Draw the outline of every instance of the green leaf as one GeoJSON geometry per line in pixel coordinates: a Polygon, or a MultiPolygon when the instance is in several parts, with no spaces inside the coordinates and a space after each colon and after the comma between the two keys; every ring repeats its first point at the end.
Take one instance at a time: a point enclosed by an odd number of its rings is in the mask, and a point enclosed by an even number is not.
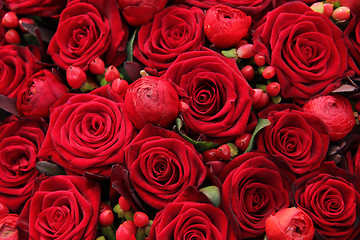
{"type": "Polygon", "coordinates": [[[226,50],[221,51],[221,54],[226,57],[229,58],[233,58],[237,57],[236,48],[232,48],[234,49],[226,50]]]}
{"type": "Polygon", "coordinates": [[[268,126],[272,123],[267,119],[259,119],[256,127],[255,128],[255,129],[250,140],[249,145],[245,152],[244,153],[251,151],[253,147],[254,140],[256,136],[256,135],[259,131],[267,126],[268,126]]]}
{"type": "Polygon", "coordinates": [[[185,134],[183,132],[181,129],[183,125],[182,119],[178,118],[176,120],[176,126],[177,130],[181,136],[194,145],[195,148],[201,153],[207,150],[211,149],[216,148],[221,145],[216,143],[208,141],[196,141],[192,139],[185,134]]]}
{"type": "Polygon", "coordinates": [[[215,207],[219,207],[219,206],[221,202],[221,197],[220,190],[217,186],[211,185],[213,186],[208,186],[200,189],[200,193],[201,192],[207,196],[207,197],[215,207]]]}
{"type": "Polygon", "coordinates": [[[40,161],[36,163],[36,168],[39,172],[44,174],[48,176],[64,175],[66,174],[63,168],[56,164],[45,161],[40,161]]]}

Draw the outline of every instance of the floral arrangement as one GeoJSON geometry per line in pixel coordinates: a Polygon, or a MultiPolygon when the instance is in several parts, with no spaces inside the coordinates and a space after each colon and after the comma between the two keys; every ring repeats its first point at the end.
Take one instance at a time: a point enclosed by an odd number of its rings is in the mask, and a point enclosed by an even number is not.
{"type": "Polygon", "coordinates": [[[334,1],[294,0],[105,0],[5,0],[0,3],[0,239],[164,240],[169,239],[307,239],[360,239],[360,94],[360,2],[348,0],[334,1]]]}

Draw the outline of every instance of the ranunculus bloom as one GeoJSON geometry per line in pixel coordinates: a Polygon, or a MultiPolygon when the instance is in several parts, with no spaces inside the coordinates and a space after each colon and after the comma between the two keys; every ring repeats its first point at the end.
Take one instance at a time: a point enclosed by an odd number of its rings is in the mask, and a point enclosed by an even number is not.
{"type": "Polygon", "coordinates": [[[268,63],[272,65],[276,71],[276,76],[281,86],[281,95],[285,98],[291,98],[299,103],[303,103],[310,98],[315,96],[328,94],[340,86],[340,81],[347,67],[347,48],[344,40],[343,33],[327,16],[313,11],[310,7],[303,3],[297,1],[284,4],[267,14],[265,20],[253,33],[253,39],[256,52],[266,56],[268,63]]]}
{"type": "Polygon", "coordinates": [[[205,195],[201,196],[202,194],[194,190],[186,189],[180,197],[173,202],[169,203],[163,210],[157,213],[150,231],[149,240],[153,240],[157,239],[168,240],[172,239],[176,240],[187,239],[205,239],[230,240],[235,239],[235,236],[228,234],[229,226],[225,213],[220,209],[211,204],[205,195]]]}
{"type": "Polygon", "coordinates": [[[44,141],[47,128],[47,123],[41,117],[34,117],[18,118],[14,116],[11,116],[4,121],[0,126],[0,202],[1,202],[14,212],[19,212],[26,200],[30,197],[35,179],[39,174],[35,167],[37,160],[37,155],[44,141]]]}
{"type": "Polygon", "coordinates": [[[238,156],[228,163],[222,171],[219,176],[222,183],[222,206],[233,228],[239,239],[252,238],[259,237],[263,235],[265,231],[265,222],[266,218],[273,214],[278,210],[289,206],[289,199],[290,183],[280,169],[275,163],[270,155],[262,152],[250,152],[238,156]]]}
{"type": "Polygon", "coordinates": [[[201,135],[208,139],[224,142],[233,140],[244,132],[249,119],[251,107],[250,86],[240,72],[234,59],[227,58],[211,50],[205,48],[201,50],[188,52],[180,55],[176,60],[168,69],[164,75],[165,78],[170,80],[185,90],[189,98],[185,100],[189,107],[189,109],[183,112],[184,123],[192,135],[201,135]]]}
{"type": "Polygon", "coordinates": [[[112,92],[110,85],[106,85],[89,93],[81,94],[73,94],[69,93],[60,98],[51,108],[49,131],[38,155],[43,159],[48,159],[61,166],[69,173],[83,174],[85,172],[95,173],[105,176],[110,176],[111,166],[116,163],[123,163],[123,149],[131,140],[135,134],[135,128],[126,114],[123,108],[123,101],[121,97],[112,92]]]}
{"type": "Polygon", "coordinates": [[[280,240],[278,239],[287,240],[312,240],[314,236],[315,231],[312,219],[302,210],[300,208],[296,208],[285,208],[280,210],[266,219],[265,224],[266,237],[270,240],[280,240]]]}
{"type": "Polygon", "coordinates": [[[122,11],[122,14],[127,22],[131,25],[135,26],[139,26],[144,24],[152,20],[155,14],[164,8],[167,2],[167,0],[118,0],[118,2],[122,11]]]}
{"type": "Polygon", "coordinates": [[[0,47],[0,94],[4,95],[9,97],[16,98],[21,85],[39,69],[39,67],[36,63],[37,60],[34,54],[26,47],[15,45],[4,45],[0,47]]]}
{"type": "Polygon", "coordinates": [[[137,129],[139,130],[144,127],[146,123],[151,123],[162,127],[167,128],[174,124],[179,112],[179,96],[175,89],[169,81],[165,79],[153,76],[145,76],[130,84],[126,91],[125,98],[125,109],[129,117],[137,129]]]}
{"type": "Polygon", "coordinates": [[[198,49],[204,44],[205,38],[203,29],[204,13],[201,9],[195,7],[191,8],[187,6],[179,6],[176,5],[167,7],[155,15],[152,21],[142,26],[139,30],[137,38],[134,44],[134,49],[133,53],[135,57],[147,67],[160,71],[160,72],[168,68],[175,59],[182,53],[198,49]]]}
{"type": "Polygon", "coordinates": [[[306,212],[313,220],[316,231],[326,239],[353,240],[359,232],[358,222],[360,201],[359,184],[352,174],[337,168],[334,162],[325,162],[321,169],[312,172],[298,179],[294,184],[294,198],[296,205],[306,212]]]}
{"type": "Polygon", "coordinates": [[[66,70],[70,65],[79,67],[84,70],[88,70],[88,64],[97,57],[101,57],[105,61],[106,65],[111,65],[118,66],[124,61],[126,56],[125,52],[125,47],[128,36],[128,31],[127,27],[123,22],[120,15],[119,8],[115,0],[92,0],[82,1],[74,0],[69,3],[61,13],[57,30],[55,34],[52,38],[48,47],[48,53],[56,64],[63,69],[66,70]]]}
{"type": "Polygon", "coordinates": [[[206,175],[206,170],[201,155],[194,149],[193,145],[186,141],[177,133],[155,126],[151,124],[147,124],[138,134],[129,145],[125,148],[125,163],[129,173],[131,182],[136,192],[143,201],[150,206],[159,210],[164,208],[167,204],[171,202],[188,186],[199,187],[203,182],[206,175]]]}
{"type": "Polygon", "coordinates": [[[216,47],[221,48],[228,48],[236,46],[240,41],[243,38],[247,35],[251,24],[251,17],[246,15],[245,13],[240,10],[224,5],[216,5],[207,10],[206,13],[204,23],[204,30],[207,37],[216,47]]]}
{"type": "Polygon", "coordinates": [[[272,123],[260,131],[257,136],[256,145],[259,150],[265,151],[284,160],[289,166],[294,173],[301,174],[311,171],[319,167],[322,162],[325,158],[329,145],[329,136],[327,126],[318,117],[300,110],[295,106],[293,109],[287,105],[277,104],[264,110],[262,110],[268,114],[259,113],[260,118],[266,118],[272,123]]]}
{"type": "Polygon", "coordinates": [[[5,6],[10,10],[15,12],[20,15],[33,15],[45,17],[51,17],[58,16],[58,15],[63,9],[66,5],[66,1],[60,0],[5,0],[5,6]]]}
{"type": "Polygon", "coordinates": [[[19,217],[17,214],[6,214],[0,216],[0,239],[3,240],[18,240],[18,230],[16,227],[16,223],[19,217]]]}
{"type": "Polygon", "coordinates": [[[40,183],[36,185],[33,195],[26,204],[20,215],[17,225],[19,229],[19,239],[75,239],[92,240],[96,237],[100,203],[100,185],[96,182],[91,181],[81,176],[75,176],[60,175],[38,180],[40,183]]]}
{"type": "Polygon", "coordinates": [[[304,111],[309,113],[320,118],[328,127],[329,131],[330,141],[336,141],[341,139],[345,137],[352,130],[355,125],[355,118],[354,118],[352,106],[349,100],[342,96],[337,94],[322,96],[312,99],[306,103],[303,107],[304,111]]]}
{"type": "Polygon", "coordinates": [[[40,70],[31,77],[24,83],[19,91],[17,99],[17,108],[20,115],[24,116],[33,115],[37,115],[48,118],[49,116],[49,108],[63,95],[68,92],[68,89],[62,81],[55,75],[51,72],[47,70],[40,70]]]}

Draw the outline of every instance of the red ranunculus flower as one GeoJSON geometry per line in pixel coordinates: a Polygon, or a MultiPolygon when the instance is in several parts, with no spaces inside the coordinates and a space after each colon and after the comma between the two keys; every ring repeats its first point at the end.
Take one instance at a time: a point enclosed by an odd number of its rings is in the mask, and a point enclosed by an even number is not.
{"type": "Polygon", "coordinates": [[[47,52],[58,66],[66,70],[70,65],[79,67],[84,70],[88,70],[88,64],[97,57],[101,57],[105,61],[106,65],[111,65],[118,66],[124,61],[126,56],[125,52],[125,47],[128,36],[128,29],[121,18],[118,5],[115,0],[104,0],[100,1],[94,0],[81,1],[79,0],[72,0],[61,13],[57,30],[50,42],[47,52]]]}
{"type": "Polygon", "coordinates": [[[12,11],[13,11],[20,15],[33,15],[45,17],[51,17],[58,16],[58,15],[63,9],[66,5],[66,1],[62,0],[5,0],[5,6],[12,11]]]}
{"type": "Polygon", "coordinates": [[[167,2],[167,0],[118,0],[118,2],[122,11],[122,13],[126,21],[131,25],[135,26],[139,26],[144,24],[152,20],[155,14],[160,11],[164,8],[167,2]]]}
{"type": "Polygon", "coordinates": [[[16,228],[16,224],[19,217],[17,214],[10,213],[12,214],[8,214],[2,215],[0,217],[0,239],[5,240],[18,240],[18,229],[16,228]]]}
{"type": "Polygon", "coordinates": [[[238,156],[228,163],[222,171],[219,176],[222,183],[222,206],[233,228],[239,239],[252,238],[259,237],[263,235],[265,231],[265,219],[280,209],[289,207],[290,178],[283,174],[282,169],[273,161],[273,157],[266,153],[262,152],[250,152],[238,156]]]}
{"type": "Polygon", "coordinates": [[[195,7],[181,6],[174,5],[167,7],[155,15],[153,20],[145,25],[141,26],[134,44],[134,56],[147,67],[161,71],[167,69],[176,58],[182,53],[198,49],[204,44],[205,38],[203,27],[204,13],[201,9],[195,7]]]}
{"type": "Polygon", "coordinates": [[[39,174],[35,167],[37,160],[37,155],[43,143],[48,125],[41,117],[32,117],[20,118],[13,116],[11,116],[4,121],[0,126],[0,202],[6,205],[11,210],[18,213],[26,200],[30,197],[35,179],[39,174]]]}
{"type": "Polygon", "coordinates": [[[131,140],[135,134],[135,128],[125,113],[121,97],[112,92],[110,84],[89,93],[81,94],[73,94],[69,93],[60,98],[51,108],[50,121],[49,130],[43,145],[39,153],[39,157],[43,159],[48,159],[61,166],[69,173],[83,174],[85,172],[95,173],[105,176],[110,176],[111,165],[117,163],[123,163],[123,149],[131,140]]]}
{"type": "Polygon", "coordinates": [[[51,72],[47,70],[41,70],[36,73],[25,82],[24,83],[19,91],[17,99],[17,108],[20,115],[24,116],[33,115],[37,115],[48,118],[49,116],[49,108],[63,95],[68,92],[68,89],[59,77],[58,77],[51,72]]]}
{"type": "Polygon", "coordinates": [[[126,168],[128,169],[131,182],[136,192],[143,201],[150,206],[159,210],[164,208],[167,204],[171,202],[188,186],[199,187],[203,182],[206,175],[206,170],[200,154],[194,149],[193,145],[186,141],[177,133],[158,127],[148,123],[125,149],[125,158],[126,168]]]}
{"type": "Polygon", "coordinates": [[[81,176],[75,176],[59,175],[48,178],[38,179],[39,183],[36,184],[33,195],[26,204],[20,215],[17,225],[19,229],[19,239],[54,239],[93,240],[96,236],[100,204],[100,185],[96,182],[91,181],[81,176]]]}
{"type": "Polygon", "coordinates": [[[355,239],[360,230],[358,223],[359,219],[360,194],[359,193],[360,188],[359,180],[349,173],[341,169],[337,168],[334,162],[325,162],[321,168],[306,175],[298,179],[294,184],[294,198],[296,205],[306,212],[313,220],[316,231],[325,239],[329,239],[350,240],[355,239]]]}
{"type": "Polygon", "coordinates": [[[264,111],[259,113],[259,118],[266,118],[272,123],[260,131],[257,137],[256,145],[259,150],[265,151],[284,160],[295,174],[302,174],[312,171],[317,168],[318,168],[325,158],[329,145],[329,139],[328,128],[321,120],[321,119],[313,115],[302,111],[301,109],[294,105],[282,104],[278,104],[263,110],[264,111]]]}
{"type": "Polygon", "coordinates": [[[233,140],[244,132],[249,119],[251,107],[250,86],[240,72],[234,59],[226,58],[219,54],[211,50],[205,48],[198,51],[191,51],[180,55],[164,74],[165,78],[169,79],[179,86],[184,89],[189,97],[186,101],[190,108],[183,112],[184,123],[192,135],[201,135],[210,140],[225,142],[231,140],[233,140]]]}
{"type": "Polygon", "coordinates": [[[296,1],[287,3],[268,13],[264,21],[253,33],[253,39],[256,52],[266,56],[268,63],[272,65],[276,71],[276,76],[281,86],[281,95],[285,98],[290,98],[294,99],[299,103],[303,103],[310,98],[315,96],[328,94],[335,89],[340,86],[340,79],[342,78],[347,67],[347,48],[344,39],[343,32],[323,14],[315,12],[304,3],[296,1]]]}
{"type": "Polygon", "coordinates": [[[15,45],[4,45],[0,47],[0,94],[4,95],[9,97],[16,98],[21,85],[39,69],[39,67],[36,63],[37,60],[34,54],[26,47],[15,45]]]}

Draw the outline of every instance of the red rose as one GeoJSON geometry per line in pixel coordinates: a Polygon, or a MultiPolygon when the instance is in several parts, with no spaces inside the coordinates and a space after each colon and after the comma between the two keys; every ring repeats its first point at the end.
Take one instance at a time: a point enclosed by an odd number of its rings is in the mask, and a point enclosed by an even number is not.
{"type": "Polygon", "coordinates": [[[201,9],[195,7],[191,8],[186,6],[177,6],[175,5],[167,7],[158,13],[154,15],[154,19],[141,27],[138,33],[137,39],[134,44],[134,55],[137,59],[148,67],[161,71],[167,69],[178,56],[179,54],[200,48],[204,44],[205,38],[203,29],[204,13],[201,9]]]}
{"type": "Polygon", "coordinates": [[[96,182],[91,181],[79,176],[58,175],[45,179],[40,179],[34,190],[33,196],[26,204],[20,215],[17,225],[19,229],[19,239],[75,239],[92,240],[96,237],[98,218],[100,206],[100,185],[96,182]]]}
{"type": "Polygon", "coordinates": [[[219,176],[222,183],[222,206],[233,228],[239,239],[261,237],[265,231],[265,221],[269,216],[273,214],[278,210],[289,206],[289,199],[290,183],[282,173],[280,168],[274,163],[271,156],[265,153],[259,152],[250,152],[238,156],[228,163],[222,171],[219,176]]]}
{"type": "Polygon", "coordinates": [[[259,150],[262,150],[282,159],[286,162],[294,173],[301,174],[311,171],[319,167],[322,162],[325,158],[329,145],[329,136],[327,126],[317,117],[311,114],[303,112],[297,108],[286,108],[290,105],[279,104],[264,110],[269,113],[267,115],[259,113],[260,117],[268,119],[272,124],[261,130],[257,136],[256,145],[259,150]]]}
{"type": "Polygon", "coordinates": [[[224,5],[216,5],[207,10],[206,13],[204,23],[204,30],[207,37],[216,47],[221,48],[228,48],[236,46],[240,41],[242,39],[246,36],[251,25],[251,17],[246,15],[245,13],[237,9],[224,5]]]}
{"type": "Polygon", "coordinates": [[[127,22],[131,25],[135,26],[139,26],[145,24],[153,19],[154,15],[165,7],[167,3],[167,0],[118,0],[118,2],[122,11],[122,13],[127,22]]]}
{"type": "Polygon", "coordinates": [[[23,116],[34,115],[38,115],[44,117],[49,117],[49,108],[63,95],[68,92],[68,88],[64,84],[58,77],[51,72],[47,70],[41,70],[36,73],[24,83],[19,91],[17,101],[17,107],[19,114],[23,116]]]}
{"type": "Polygon", "coordinates": [[[48,53],[56,64],[60,67],[65,70],[71,65],[79,67],[84,70],[88,70],[88,64],[97,57],[102,57],[107,65],[113,65],[118,66],[124,61],[126,56],[124,52],[126,43],[128,36],[128,30],[121,18],[116,0],[99,1],[93,0],[89,0],[85,2],[80,2],[80,0],[72,0],[61,13],[57,30],[48,47],[48,53]]]}
{"type": "Polygon", "coordinates": [[[66,5],[66,1],[60,0],[5,0],[5,6],[10,10],[15,12],[20,15],[33,15],[45,17],[51,17],[58,16],[58,15],[66,5]]]}
{"type": "Polygon", "coordinates": [[[358,16],[351,19],[347,27],[344,32],[345,36],[345,40],[349,50],[350,55],[349,58],[349,68],[351,68],[356,74],[360,75],[360,16],[358,16]]]}
{"type": "Polygon", "coordinates": [[[19,217],[17,214],[6,214],[0,216],[0,239],[5,240],[18,240],[18,230],[16,227],[16,223],[19,217]]]}
{"type": "Polygon", "coordinates": [[[39,174],[35,167],[38,152],[44,141],[47,128],[47,123],[39,117],[34,117],[18,118],[14,116],[11,116],[4,121],[0,126],[0,202],[5,204],[10,209],[15,212],[20,211],[22,206],[30,196],[33,188],[34,180],[39,174]]]}
{"type": "Polygon", "coordinates": [[[22,46],[14,45],[4,45],[0,47],[0,94],[4,95],[9,97],[16,98],[21,85],[39,69],[39,66],[35,64],[37,60],[34,54],[27,48],[22,46]]]}
{"type": "Polygon", "coordinates": [[[186,101],[190,108],[183,112],[184,123],[192,135],[201,135],[211,140],[225,142],[234,139],[244,133],[250,114],[251,106],[250,87],[245,79],[240,72],[234,60],[226,58],[219,54],[211,50],[203,48],[202,50],[189,52],[180,55],[172,65],[168,69],[164,75],[165,78],[169,79],[179,86],[184,89],[189,97],[186,101]]]}
{"type": "Polygon", "coordinates": [[[201,185],[205,178],[206,174],[206,170],[200,154],[194,149],[193,145],[188,142],[176,133],[150,124],[147,124],[125,149],[125,162],[131,182],[136,192],[143,201],[150,206],[159,210],[164,208],[167,204],[171,202],[188,186],[192,186],[197,187],[201,185]]]}
{"type": "Polygon", "coordinates": [[[253,33],[253,39],[256,52],[266,56],[268,63],[272,65],[275,69],[277,78],[281,86],[281,95],[285,98],[292,98],[301,103],[312,97],[320,95],[326,95],[335,89],[340,86],[340,79],[342,78],[347,67],[347,50],[342,31],[323,14],[315,12],[302,2],[289,2],[268,13],[265,20],[253,33]]]}
{"type": "Polygon", "coordinates": [[[122,98],[112,92],[110,85],[105,86],[86,94],[66,94],[62,97],[53,105],[51,109],[49,130],[43,145],[38,156],[44,159],[49,159],[55,163],[65,168],[68,173],[73,173],[82,174],[86,172],[96,173],[105,176],[110,176],[110,169],[113,164],[123,162],[123,149],[128,144],[135,134],[135,129],[130,120],[124,112],[122,98]]]}
{"type": "Polygon", "coordinates": [[[228,221],[224,212],[210,203],[206,196],[189,187],[175,201],[170,203],[161,211],[157,213],[150,231],[149,240],[161,239],[163,240],[172,239],[176,240],[187,239],[216,239],[218,240],[235,239],[235,236],[228,234],[229,228],[228,221]]]}
{"type": "Polygon", "coordinates": [[[325,239],[341,239],[348,240],[355,239],[360,230],[358,226],[360,201],[359,188],[359,181],[351,174],[341,169],[337,168],[334,162],[325,162],[322,168],[317,171],[312,172],[298,179],[294,184],[294,196],[296,205],[306,212],[312,218],[316,231],[325,239]]]}

